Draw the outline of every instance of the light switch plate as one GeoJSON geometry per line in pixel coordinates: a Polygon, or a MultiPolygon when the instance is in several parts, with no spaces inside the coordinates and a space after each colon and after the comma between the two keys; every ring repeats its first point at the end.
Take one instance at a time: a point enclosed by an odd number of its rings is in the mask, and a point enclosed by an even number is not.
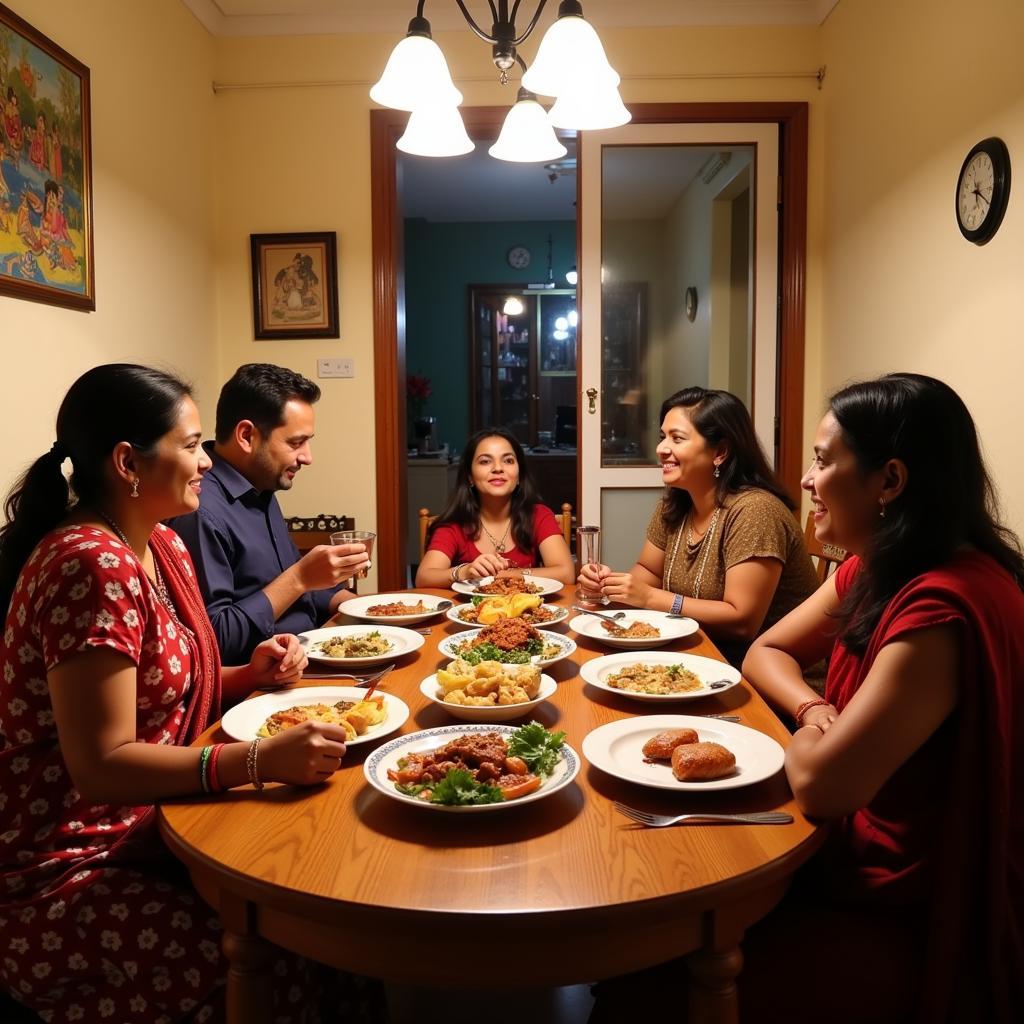
{"type": "Polygon", "coordinates": [[[354,360],[350,358],[322,358],[317,360],[317,377],[322,378],[354,378],[354,360]]]}

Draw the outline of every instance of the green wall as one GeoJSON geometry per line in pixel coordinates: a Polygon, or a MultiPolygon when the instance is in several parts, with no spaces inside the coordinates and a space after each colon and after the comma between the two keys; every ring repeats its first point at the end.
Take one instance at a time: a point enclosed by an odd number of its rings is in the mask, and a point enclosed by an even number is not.
{"type": "Polygon", "coordinates": [[[406,373],[426,375],[431,381],[433,393],[423,412],[438,417],[438,440],[460,451],[470,431],[469,366],[469,284],[523,284],[547,280],[547,237],[552,236],[552,269],[557,287],[566,287],[565,272],[576,263],[576,221],[432,223],[418,219],[405,220],[406,373]],[[513,270],[505,258],[510,247],[522,245],[531,251],[531,261],[527,270],[513,270]]]}

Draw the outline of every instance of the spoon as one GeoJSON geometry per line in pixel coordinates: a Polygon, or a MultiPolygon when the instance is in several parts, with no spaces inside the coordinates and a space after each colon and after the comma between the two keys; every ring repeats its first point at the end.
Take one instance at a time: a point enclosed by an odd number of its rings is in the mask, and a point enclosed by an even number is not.
{"type": "Polygon", "coordinates": [[[610,614],[598,612],[579,606],[572,606],[573,610],[602,619],[609,621],[618,626],[618,621],[626,617],[625,611],[620,611],[610,614]]]}
{"type": "Polygon", "coordinates": [[[438,603],[434,609],[434,611],[440,611],[449,609],[453,606],[453,602],[450,600],[443,600],[438,603]]]}
{"type": "Polygon", "coordinates": [[[713,681],[706,684],[709,689],[721,689],[733,685],[732,680],[724,679],[713,681]]]}

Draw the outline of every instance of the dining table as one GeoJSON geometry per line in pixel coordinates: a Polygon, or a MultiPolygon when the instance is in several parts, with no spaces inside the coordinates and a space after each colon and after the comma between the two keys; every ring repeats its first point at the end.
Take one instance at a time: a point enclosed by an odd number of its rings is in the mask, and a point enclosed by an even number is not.
{"type": "MultiPolygon", "coordinates": [[[[321,785],[306,788],[269,784],[259,793],[250,786],[215,796],[172,799],[158,808],[163,841],[187,868],[197,890],[222,918],[227,965],[227,1020],[232,1024],[269,1022],[268,971],[274,945],[337,968],[399,983],[441,988],[503,991],[577,984],[625,974],[683,957],[686,965],[686,997],[692,1024],[732,1024],[739,1019],[737,984],[744,931],[778,905],[794,873],[823,842],[823,829],[799,812],[782,771],[755,784],[707,791],[654,789],[607,773],[584,760],[575,779],[546,798],[503,806],[495,813],[446,813],[381,794],[364,777],[363,762],[381,742],[350,747],[339,770],[321,785]],[[614,800],[654,813],[787,811],[793,822],[780,825],[692,824],[658,828],[637,825],[615,809],[614,800]]],[[[580,678],[581,665],[611,651],[603,642],[574,633],[565,622],[555,628],[578,644],[574,653],[543,670],[557,682],[556,692],[529,715],[550,730],[561,730],[577,755],[590,731],[621,718],[653,714],[737,715],[741,724],[788,745],[790,732],[746,681],[701,698],[654,705],[596,688],[580,678]]],[[[396,736],[453,723],[447,711],[420,693],[420,681],[448,663],[437,644],[464,627],[440,615],[416,625],[431,628],[421,648],[400,658],[379,686],[407,703],[411,713],[396,736]]],[[[703,630],[657,649],[722,658],[703,630]]],[[[572,587],[544,600],[563,608],[573,603],[572,587]]],[[[196,742],[203,744],[229,740],[217,724],[196,742]]],[[[430,598],[463,599],[446,590],[415,589],[430,598]]],[[[298,704],[304,685],[325,685],[322,679],[304,679],[292,687],[298,704]]]]}

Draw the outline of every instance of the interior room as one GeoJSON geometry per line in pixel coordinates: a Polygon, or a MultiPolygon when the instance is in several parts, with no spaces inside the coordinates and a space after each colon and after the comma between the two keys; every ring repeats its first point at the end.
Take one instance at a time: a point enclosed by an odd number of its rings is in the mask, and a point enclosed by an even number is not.
{"type": "MultiPolygon", "coordinates": [[[[1002,525],[1024,536],[1024,463],[1019,454],[1024,349],[1019,307],[1024,256],[1024,3],[1003,0],[583,0],[631,120],[603,129],[557,127],[564,155],[524,162],[488,156],[546,30],[580,5],[549,0],[501,75],[481,34],[511,5],[483,0],[3,0],[0,6],[90,71],[88,211],[92,296],[69,300],[16,287],[20,279],[57,266],[61,245],[26,256],[27,239],[59,203],[54,176],[81,174],[80,153],[39,121],[12,128],[0,117],[0,414],[4,494],[55,441],[56,411],[72,383],[93,366],[125,362],[160,368],[191,382],[203,438],[211,441],[220,386],[244,363],[273,363],[300,372],[320,385],[310,461],[279,505],[319,537],[344,524],[377,535],[355,599],[406,590],[446,596],[433,621],[408,620],[424,653],[461,658],[450,599],[478,602],[482,581],[458,576],[474,560],[446,556],[440,571],[451,588],[415,583],[423,564],[421,508],[436,516],[456,490],[458,457],[474,430],[500,424],[522,445],[544,502],[558,518],[544,537],[565,549],[573,580],[550,604],[566,623],[609,603],[644,607],[630,579],[616,597],[574,581],[587,564],[607,563],[618,577],[653,545],[662,559],[642,585],[666,599],[648,608],[673,624],[707,604],[706,553],[685,596],[669,587],[674,556],[652,542],[652,510],[666,489],[662,400],[690,384],[734,393],[795,508],[790,532],[824,587],[856,550],[815,531],[826,513],[801,480],[819,464],[828,396],[850,384],[901,371],[938,377],[958,393],[973,417],[1002,525]],[[447,61],[471,152],[437,158],[400,150],[410,115],[369,98],[395,46],[425,18],[447,61]],[[335,323],[315,332],[260,330],[255,236],[328,236],[335,323]],[[990,140],[1006,208],[973,235],[963,207],[969,159],[990,140]],[[576,527],[599,526],[603,554],[578,559],[576,527]]],[[[759,656],[753,631],[733,659],[690,615],[694,634],[671,633],[672,643],[717,666],[703,704],[669,704],[667,717],[751,727],[778,746],[778,764],[748,792],[700,793],[685,804],[596,768],[586,738],[625,715],[659,713],[585,677],[605,635],[561,632],[556,698],[535,712],[544,729],[565,729],[560,798],[506,815],[476,815],[457,833],[448,815],[423,812],[409,834],[378,791],[395,781],[383,756],[405,734],[449,723],[440,656],[416,672],[417,645],[378,692],[410,698],[388,744],[353,748],[308,791],[259,782],[256,732],[237,763],[238,786],[220,802],[161,788],[160,835],[226,928],[227,1020],[269,1021],[267,939],[311,960],[374,977],[443,928],[443,983],[425,959],[402,961],[387,978],[393,1021],[531,1018],[539,1024],[584,1024],[593,1007],[591,965],[606,979],[686,956],[694,1021],[774,1020],[739,1011],[745,933],[783,901],[794,872],[821,849],[826,831],[783,756],[838,727],[820,649],[798,702],[749,684],[759,656]],[[786,829],[627,828],[614,807],[639,793],[640,812],[788,814],[786,829]],[[502,964],[531,960],[530,985],[476,977],[461,964],[489,947],[491,927],[503,937],[502,964]]],[[[0,116],[19,97],[45,111],[43,79],[0,17],[0,116]]],[[[540,642],[518,666],[548,681],[550,649],[540,642]]],[[[15,981],[0,973],[0,1020],[16,1019],[15,981]]],[[[202,789],[210,750],[232,735],[200,730],[202,789]]],[[[354,676],[350,702],[374,695],[381,680],[354,676]]],[[[693,544],[696,501],[672,527],[693,544]]],[[[0,705],[0,771],[13,731],[0,705]]],[[[1024,780],[1015,766],[1003,810],[1019,800],[1024,780]]],[[[86,213],[69,200],[68,226],[80,232],[86,213]]],[[[696,536],[715,538],[717,504],[696,536]]],[[[956,646],[930,664],[963,663],[956,646]]],[[[520,31],[539,4],[521,0],[520,31]]],[[[542,610],[563,583],[532,597],[542,610]]],[[[1009,1002],[988,1019],[1018,1019],[1009,1002]]],[[[707,460],[709,494],[721,467],[707,460]]]]}

